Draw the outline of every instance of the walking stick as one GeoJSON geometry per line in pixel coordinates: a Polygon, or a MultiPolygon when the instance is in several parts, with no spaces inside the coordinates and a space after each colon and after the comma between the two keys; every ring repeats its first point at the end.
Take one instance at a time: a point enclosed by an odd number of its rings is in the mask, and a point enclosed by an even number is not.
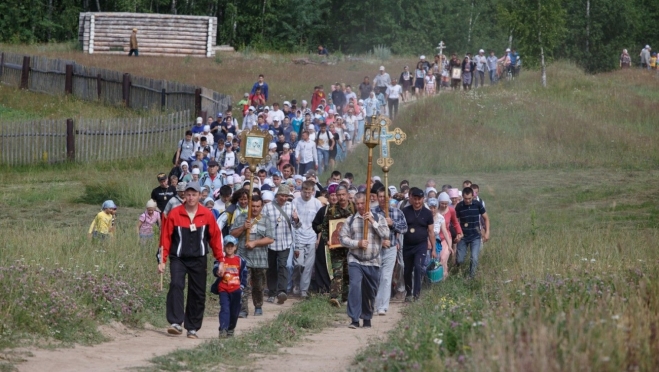
{"type": "MultiPolygon", "coordinates": [[[[161,272],[160,275],[160,290],[162,293],[163,288],[164,272],[161,272]]],[[[162,254],[162,247],[159,247],[159,254],[160,260],[159,258],[159,263],[162,263],[163,259],[162,254]]]]}

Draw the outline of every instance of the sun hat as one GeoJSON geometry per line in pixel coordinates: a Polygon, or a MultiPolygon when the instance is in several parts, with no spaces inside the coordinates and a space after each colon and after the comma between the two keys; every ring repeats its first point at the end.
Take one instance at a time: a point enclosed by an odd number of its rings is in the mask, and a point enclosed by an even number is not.
{"type": "Polygon", "coordinates": [[[113,200],[106,200],[102,205],[102,209],[117,209],[117,207],[113,200]]]}
{"type": "Polygon", "coordinates": [[[283,104],[285,106],[291,106],[290,102],[288,101],[284,101],[283,104]]]}
{"type": "Polygon", "coordinates": [[[276,195],[290,195],[290,189],[288,185],[282,184],[277,188],[277,192],[276,195]]]}
{"type": "Polygon", "coordinates": [[[186,190],[186,182],[180,182],[177,184],[176,191],[178,192],[182,192],[186,190]]]}
{"type": "Polygon", "coordinates": [[[152,199],[149,199],[146,204],[146,208],[155,208],[157,207],[157,203],[152,199]]]}

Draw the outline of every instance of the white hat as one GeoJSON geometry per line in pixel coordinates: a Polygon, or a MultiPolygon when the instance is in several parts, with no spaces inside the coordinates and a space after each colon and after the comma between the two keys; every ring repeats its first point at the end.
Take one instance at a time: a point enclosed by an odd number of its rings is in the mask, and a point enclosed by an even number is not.
{"type": "Polygon", "coordinates": [[[196,123],[201,124],[203,121],[204,120],[200,117],[197,117],[196,122],[196,123]]]}
{"type": "Polygon", "coordinates": [[[194,168],[196,169],[193,169],[191,173],[194,175],[196,174],[197,175],[201,174],[200,173],[200,172],[199,168],[194,168]]]}
{"type": "Polygon", "coordinates": [[[358,103],[363,104],[364,102],[364,100],[363,99],[359,99],[358,103]]]}
{"type": "Polygon", "coordinates": [[[481,50],[480,48],[479,53],[484,53],[485,52],[482,48],[481,50]]]}
{"type": "Polygon", "coordinates": [[[394,186],[392,185],[388,187],[389,191],[393,194],[395,194],[397,192],[397,188],[394,186]]]}
{"type": "Polygon", "coordinates": [[[210,130],[210,125],[206,125],[203,127],[203,131],[205,132],[209,132],[210,130]]]}
{"type": "Polygon", "coordinates": [[[267,110],[269,111],[270,110],[268,106],[265,106],[263,109],[264,111],[267,110]]]}
{"type": "Polygon", "coordinates": [[[378,181],[381,182],[381,178],[378,176],[373,176],[372,179],[373,183],[374,182],[378,181]]]}
{"type": "Polygon", "coordinates": [[[511,52],[510,48],[508,48],[507,47],[506,52],[511,52]]]}
{"type": "Polygon", "coordinates": [[[385,69],[385,67],[384,66],[380,66],[379,69],[380,71],[384,71],[385,69]]]}
{"type": "Polygon", "coordinates": [[[290,148],[290,145],[288,143],[284,143],[283,148],[290,148]]]}
{"type": "Polygon", "coordinates": [[[228,133],[227,136],[227,138],[231,137],[232,139],[234,137],[233,133],[228,133]]]}
{"type": "Polygon", "coordinates": [[[422,60],[424,60],[426,58],[425,55],[421,55],[420,58],[422,60]]]}
{"type": "Polygon", "coordinates": [[[290,102],[288,101],[284,101],[283,104],[285,106],[291,106],[290,102]]]}
{"type": "Polygon", "coordinates": [[[146,204],[146,208],[155,208],[157,207],[157,203],[152,199],[150,199],[146,204]]]}
{"type": "Polygon", "coordinates": [[[236,174],[234,174],[233,177],[233,182],[234,184],[238,184],[241,183],[241,179],[242,180],[240,175],[236,174]]]}
{"type": "Polygon", "coordinates": [[[182,161],[180,166],[183,167],[183,165],[188,166],[189,166],[188,162],[186,161],[182,161]]]}
{"type": "Polygon", "coordinates": [[[273,192],[268,190],[267,191],[263,191],[261,196],[264,201],[273,201],[275,196],[273,192]]]}
{"type": "Polygon", "coordinates": [[[307,104],[308,102],[306,100],[302,100],[302,104],[307,104]]]}
{"type": "Polygon", "coordinates": [[[651,46],[647,45],[646,44],[645,49],[650,49],[650,47],[651,46]]]}
{"type": "Polygon", "coordinates": [[[270,143],[269,148],[270,149],[278,148],[276,147],[278,146],[274,143],[270,143]]]}
{"type": "Polygon", "coordinates": [[[248,110],[253,111],[255,111],[255,107],[253,106],[249,106],[248,110]]]}

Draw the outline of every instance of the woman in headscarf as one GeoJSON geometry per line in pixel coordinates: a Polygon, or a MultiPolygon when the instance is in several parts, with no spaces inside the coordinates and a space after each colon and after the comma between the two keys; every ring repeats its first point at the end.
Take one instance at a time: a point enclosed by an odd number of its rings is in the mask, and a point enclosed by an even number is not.
{"type": "Polygon", "coordinates": [[[423,62],[419,61],[417,64],[414,75],[414,79],[415,95],[419,96],[423,95],[426,71],[424,68],[423,62]]]}
{"type": "Polygon", "coordinates": [[[628,53],[627,49],[623,49],[622,54],[621,53],[619,64],[620,62],[620,68],[622,69],[631,67],[631,58],[629,54],[628,53]]]}
{"type": "Polygon", "coordinates": [[[180,173],[179,180],[182,182],[186,182],[186,183],[191,181],[192,177],[189,170],[189,165],[187,161],[182,161],[180,167],[180,173]]]}
{"type": "Polygon", "coordinates": [[[451,247],[451,252],[454,253],[456,248],[457,243],[462,237],[463,233],[454,208],[451,204],[451,200],[449,196],[446,192],[441,192],[438,197],[438,213],[443,216],[452,240],[453,246],[448,246],[451,247]]]}
{"type": "MultiPolygon", "coordinates": [[[[316,285],[320,293],[329,293],[330,289],[331,279],[329,278],[327,258],[325,252],[326,241],[321,237],[316,250],[316,254],[314,268],[315,275],[314,276],[316,285]]],[[[328,186],[327,190],[329,203],[319,209],[312,223],[313,231],[320,232],[329,208],[331,208],[339,202],[336,194],[339,184],[333,183],[328,186]]]]}
{"type": "Polygon", "coordinates": [[[473,62],[469,56],[465,56],[465,57],[462,63],[463,90],[471,90],[472,80],[473,74],[475,70],[475,62],[473,62]]]}
{"type": "Polygon", "coordinates": [[[448,263],[452,250],[452,241],[451,236],[447,229],[444,216],[438,212],[438,207],[439,203],[437,198],[430,198],[428,201],[428,206],[434,217],[434,231],[436,239],[435,246],[436,252],[437,252],[444,270],[444,277],[448,276],[448,263]]]}

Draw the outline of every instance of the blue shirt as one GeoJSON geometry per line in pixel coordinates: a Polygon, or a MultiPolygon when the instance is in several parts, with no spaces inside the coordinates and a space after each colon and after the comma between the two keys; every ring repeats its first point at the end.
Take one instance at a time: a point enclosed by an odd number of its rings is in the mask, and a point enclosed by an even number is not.
{"type": "Polygon", "coordinates": [[[265,100],[267,101],[269,96],[268,91],[268,84],[265,82],[261,85],[260,86],[258,80],[253,86],[251,92],[251,94],[254,94],[256,92],[256,88],[259,87],[261,87],[261,92],[264,96],[265,100]]]}
{"type": "Polygon", "coordinates": [[[464,202],[460,202],[455,206],[456,215],[460,223],[463,233],[463,240],[468,243],[480,238],[481,237],[480,228],[480,216],[486,213],[486,211],[482,203],[474,199],[471,204],[467,206],[464,202]]]}

